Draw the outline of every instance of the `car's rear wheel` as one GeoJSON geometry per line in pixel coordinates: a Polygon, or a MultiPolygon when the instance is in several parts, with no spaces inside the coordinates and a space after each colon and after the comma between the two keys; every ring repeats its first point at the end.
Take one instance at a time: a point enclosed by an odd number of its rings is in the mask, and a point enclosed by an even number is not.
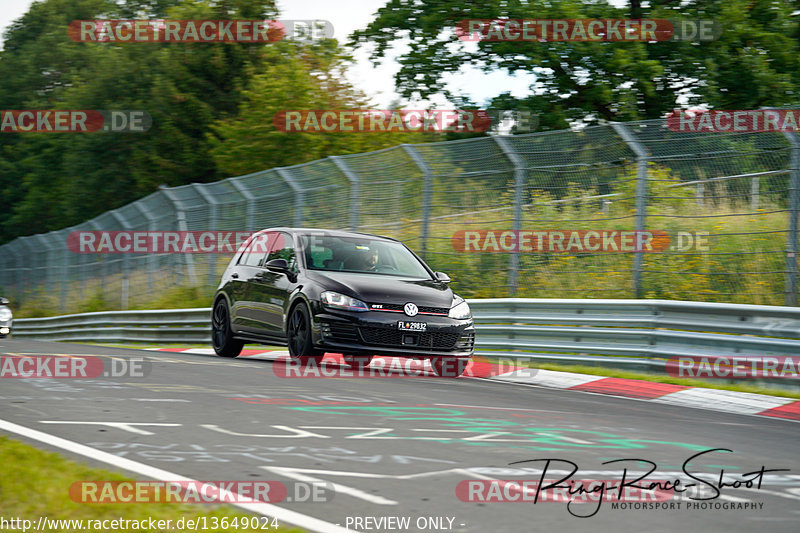
{"type": "Polygon", "coordinates": [[[355,368],[365,368],[369,365],[373,358],[373,355],[350,355],[344,354],[343,357],[344,362],[349,366],[355,368]]]}
{"type": "Polygon", "coordinates": [[[212,344],[216,354],[222,357],[236,357],[241,353],[244,343],[234,338],[231,326],[227,303],[225,299],[221,298],[215,305],[212,314],[212,344]]]}
{"type": "Polygon", "coordinates": [[[311,361],[318,361],[322,359],[324,353],[313,348],[310,317],[307,306],[303,303],[299,303],[293,310],[289,318],[287,325],[287,340],[288,348],[291,359],[302,364],[305,364],[311,361]]]}
{"type": "Polygon", "coordinates": [[[444,357],[431,358],[431,363],[435,373],[441,377],[457,377],[463,374],[470,360],[466,358],[444,357]]]}

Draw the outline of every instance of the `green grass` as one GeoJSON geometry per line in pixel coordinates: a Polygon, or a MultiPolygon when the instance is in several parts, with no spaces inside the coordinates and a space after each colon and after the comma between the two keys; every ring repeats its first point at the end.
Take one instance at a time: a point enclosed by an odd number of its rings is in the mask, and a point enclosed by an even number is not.
{"type": "MultiPolygon", "coordinates": [[[[69,488],[75,481],[134,481],[124,475],[106,470],[92,467],[70,460],[57,453],[47,452],[0,435],[0,462],[3,466],[3,472],[0,478],[0,516],[6,519],[18,517],[32,521],[34,529],[39,518],[96,520],[115,519],[140,519],[172,520],[173,526],[179,518],[194,519],[205,517],[210,528],[213,517],[231,520],[235,517],[242,518],[255,516],[241,512],[230,506],[162,503],[146,503],[94,504],[78,503],[69,498],[69,488]]],[[[291,531],[299,533],[303,530],[282,527],[278,529],[235,529],[240,532],[291,531]]],[[[52,532],[71,532],[73,529],[47,529],[52,532]]],[[[205,530],[224,532],[232,529],[218,528],[205,530]]],[[[144,531],[143,529],[118,529],[115,531],[144,531]]]]}
{"type": "MultiPolygon", "coordinates": [[[[105,297],[98,280],[92,280],[85,289],[77,283],[73,290],[69,290],[66,305],[62,308],[60,304],[60,294],[56,292],[37,291],[18,301],[12,301],[12,308],[15,318],[31,318],[93,312],[121,310],[121,302],[117,299],[111,300],[105,297]]],[[[139,272],[131,275],[131,293],[128,310],[167,309],[206,308],[212,306],[214,288],[202,286],[175,286],[167,285],[155,288],[153,293],[135,291],[134,288],[144,286],[146,276],[139,272]]],[[[112,280],[107,280],[108,285],[113,285],[112,280]]]]}

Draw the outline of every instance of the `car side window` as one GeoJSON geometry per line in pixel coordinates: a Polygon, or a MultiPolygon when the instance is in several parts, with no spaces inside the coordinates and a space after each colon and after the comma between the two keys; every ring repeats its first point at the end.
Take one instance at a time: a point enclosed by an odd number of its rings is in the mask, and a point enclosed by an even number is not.
{"type": "Polygon", "coordinates": [[[265,263],[271,260],[281,258],[286,260],[290,271],[297,272],[297,264],[293,238],[289,234],[280,232],[275,240],[271,242],[265,263]]]}
{"type": "Polygon", "coordinates": [[[247,245],[247,249],[240,258],[239,264],[254,267],[263,267],[270,242],[274,240],[276,232],[268,232],[270,233],[261,234],[254,236],[247,245]]]}

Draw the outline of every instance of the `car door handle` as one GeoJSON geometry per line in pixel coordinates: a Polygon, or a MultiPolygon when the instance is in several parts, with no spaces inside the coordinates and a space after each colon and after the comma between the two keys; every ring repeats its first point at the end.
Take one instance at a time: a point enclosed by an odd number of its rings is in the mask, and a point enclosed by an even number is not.
{"type": "Polygon", "coordinates": [[[238,273],[234,273],[230,276],[233,278],[236,279],[240,278],[239,277],[238,273]]]}

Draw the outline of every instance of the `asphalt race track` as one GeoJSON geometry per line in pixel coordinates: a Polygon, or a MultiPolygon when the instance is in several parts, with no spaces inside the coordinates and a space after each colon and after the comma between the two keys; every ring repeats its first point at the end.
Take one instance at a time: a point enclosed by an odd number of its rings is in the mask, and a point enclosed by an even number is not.
{"type": "MultiPolygon", "coordinates": [[[[398,531],[381,517],[409,518],[408,531],[611,531],[662,532],[687,531],[797,532],[800,521],[800,425],[794,421],[689,409],[575,391],[563,391],[470,378],[449,379],[433,378],[285,378],[276,376],[276,362],[32,341],[1,339],[0,355],[99,355],[118,359],[145,358],[153,362],[148,376],[90,379],[0,379],[0,428],[4,434],[106,468],[116,468],[101,458],[114,456],[197,480],[279,481],[288,485],[290,499],[298,481],[320,481],[336,492],[328,502],[279,502],[275,510],[281,524],[297,523],[321,531],[339,531],[336,525],[360,531],[398,531]],[[658,466],[646,479],[692,481],[681,471],[686,460],[703,451],[717,448],[732,449],[700,455],[685,468],[696,476],[708,473],[707,495],[724,469],[726,482],[760,479],[762,487],[722,487],[717,498],[702,502],[674,496],[675,509],[613,509],[611,502],[570,505],[563,502],[464,502],[456,496],[456,486],[463,480],[538,480],[546,463],[536,459],[552,459],[545,479],[554,479],[570,460],[581,468],[570,480],[619,479],[626,466],[630,477],[647,466],[632,459],[652,461],[658,466]],[[20,434],[17,425],[102,451],[92,460],[75,447],[70,451],[20,434]],[[791,470],[757,476],[761,468],[791,470]],[[614,459],[631,459],[624,463],[601,464],[614,459]]],[[[147,480],[146,469],[132,475],[147,480]]]]}

